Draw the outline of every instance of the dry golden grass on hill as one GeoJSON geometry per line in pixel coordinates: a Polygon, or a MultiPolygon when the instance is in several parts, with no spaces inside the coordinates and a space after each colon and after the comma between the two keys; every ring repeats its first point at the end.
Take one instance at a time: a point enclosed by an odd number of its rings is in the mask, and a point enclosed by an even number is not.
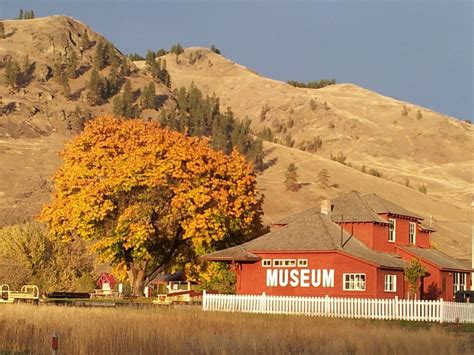
{"type": "MultiPolygon", "coordinates": [[[[374,192],[427,218],[431,215],[436,219],[434,241],[440,249],[452,255],[468,258],[470,253],[472,210],[470,206],[474,190],[473,177],[474,159],[472,149],[474,145],[474,131],[471,125],[418,106],[383,96],[352,84],[339,84],[316,90],[295,88],[285,83],[263,77],[245,67],[205,49],[191,47],[178,57],[171,53],[165,56],[173,87],[188,86],[193,82],[206,94],[215,94],[221,98],[221,109],[230,106],[238,118],[250,117],[255,133],[264,127],[283,129],[275,135],[281,140],[289,133],[295,140],[295,148],[301,142],[317,136],[321,137],[322,147],[315,155],[273,143],[264,144],[268,152],[267,163],[274,163],[259,176],[259,187],[265,195],[265,221],[269,222],[319,203],[320,198],[331,198],[348,191],[374,192]],[[292,162],[296,163],[303,188],[295,193],[284,191],[284,169],[292,162]],[[322,187],[317,182],[317,175],[323,167],[329,171],[330,183],[339,187],[322,187]],[[352,168],[330,161],[329,156],[343,152],[352,168]],[[362,165],[383,172],[383,179],[357,171],[362,165]],[[417,191],[420,184],[427,184],[427,195],[417,191]],[[269,107],[264,120],[259,117],[263,106],[269,107]],[[403,186],[408,178],[411,188],[403,186]]],[[[34,81],[15,93],[2,84],[4,70],[0,68],[0,108],[15,101],[15,111],[0,118],[0,226],[31,220],[49,198],[50,188],[49,179],[60,164],[58,153],[72,134],[67,128],[69,116],[78,105],[83,112],[97,115],[111,112],[111,103],[91,108],[83,99],[67,100],[60,94],[59,84],[53,79],[43,82],[34,81]]],[[[4,20],[7,39],[0,40],[0,58],[10,55],[20,58],[28,54],[39,74],[44,74],[45,65],[67,51],[76,51],[83,65],[91,65],[95,48],[83,51],[78,47],[79,37],[87,30],[92,41],[105,39],[81,22],[65,16],[53,16],[31,20],[4,20]]],[[[128,78],[137,90],[150,81],[149,75],[138,69],[128,78]]],[[[90,69],[77,79],[70,79],[71,90],[81,95],[90,74],[90,69]]],[[[170,89],[157,84],[157,95],[171,95],[166,103],[173,107],[174,103],[170,89]]],[[[142,118],[157,117],[158,111],[143,110],[142,118]]],[[[144,68],[144,62],[135,62],[138,68],[144,68]]]]}
{"type": "MultiPolygon", "coordinates": [[[[338,84],[319,89],[298,89],[283,82],[263,77],[253,71],[207,49],[201,48],[189,48],[177,58],[173,53],[166,56],[173,87],[188,86],[194,82],[206,95],[216,93],[221,99],[222,107],[230,106],[238,118],[250,117],[255,133],[264,127],[270,127],[281,142],[288,133],[295,141],[294,149],[267,142],[270,153],[266,160],[276,163],[259,177],[259,186],[266,196],[264,210],[268,222],[318,203],[321,198],[331,198],[348,191],[374,192],[425,217],[428,225],[430,215],[434,217],[433,227],[438,231],[434,235],[435,245],[454,256],[470,258],[472,213],[471,204],[474,188],[473,180],[474,156],[474,129],[472,125],[424,108],[384,96],[352,84],[338,84]],[[305,186],[297,193],[286,192],[283,185],[284,171],[291,162],[296,163],[301,181],[305,186]],[[322,147],[315,155],[297,149],[300,142],[308,140],[318,135],[322,141],[322,147]],[[324,188],[317,183],[317,174],[324,168],[329,170],[331,183],[338,184],[338,188],[324,188]],[[333,162],[328,158],[341,152],[353,168],[333,162]],[[382,179],[359,172],[363,164],[367,170],[374,169],[383,174],[382,179]],[[428,194],[419,193],[418,188],[423,184],[427,185],[428,194]],[[263,106],[269,108],[264,120],[260,118],[263,106]],[[283,132],[276,132],[283,125],[283,132]]],[[[138,67],[143,67],[143,62],[135,62],[138,67]]]]}
{"type": "Polygon", "coordinates": [[[50,339],[54,331],[59,335],[59,354],[258,354],[287,354],[291,353],[326,354],[468,354],[473,345],[473,334],[450,333],[442,325],[348,320],[291,316],[279,316],[215,313],[206,313],[198,309],[93,309],[46,306],[8,305],[0,308],[0,353],[50,354],[50,339]]]}

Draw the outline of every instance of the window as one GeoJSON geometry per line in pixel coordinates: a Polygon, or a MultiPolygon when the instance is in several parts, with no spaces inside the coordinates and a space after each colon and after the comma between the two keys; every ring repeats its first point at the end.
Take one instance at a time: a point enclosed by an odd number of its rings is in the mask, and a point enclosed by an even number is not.
{"type": "Polygon", "coordinates": [[[416,243],[416,223],[412,222],[409,222],[409,243],[415,245],[416,243]]]}
{"type": "Polygon", "coordinates": [[[454,293],[461,290],[466,290],[466,273],[460,273],[454,272],[456,273],[453,273],[454,280],[453,283],[454,289],[454,293]]]}
{"type": "Polygon", "coordinates": [[[394,219],[389,218],[388,221],[389,225],[388,236],[388,241],[391,242],[395,242],[396,238],[396,229],[395,231],[396,225],[396,220],[394,219]]]}
{"type": "Polygon", "coordinates": [[[385,275],[384,290],[384,291],[389,292],[396,292],[396,279],[397,279],[396,275],[385,275]]]}
{"type": "Polygon", "coordinates": [[[350,273],[352,274],[343,274],[343,290],[347,290],[364,291],[366,288],[366,275],[364,274],[354,274],[350,273]]]}
{"type": "Polygon", "coordinates": [[[294,259],[274,259],[273,262],[273,266],[278,267],[295,267],[296,265],[296,260],[294,259]]]}
{"type": "Polygon", "coordinates": [[[288,260],[284,260],[284,266],[287,267],[292,267],[296,266],[296,260],[294,259],[286,259],[288,260]]]}
{"type": "Polygon", "coordinates": [[[308,265],[308,259],[298,259],[298,267],[307,267],[308,265]]]}
{"type": "Polygon", "coordinates": [[[265,267],[271,267],[272,264],[271,259],[262,259],[262,266],[265,267]]]}

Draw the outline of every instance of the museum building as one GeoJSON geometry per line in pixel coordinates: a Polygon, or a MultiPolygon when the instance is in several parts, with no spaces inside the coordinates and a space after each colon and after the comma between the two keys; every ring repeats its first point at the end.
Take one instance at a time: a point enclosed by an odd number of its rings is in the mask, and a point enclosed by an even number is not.
{"type": "Polygon", "coordinates": [[[409,288],[404,276],[404,268],[411,259],[418,259],[428,272],[421,280],[417,298],[452,300],[456,291],[469,289],[471,269],[456,259],[430,246],[432,229],[422,224],[422,217],[375,194],[361,194],[357,192],[350,192],[331,201],[323,200],[320,207],[313,207],[285,218],[273,224],[271,232],[243,244],[205,255],[203,260],[230,262],[237,276],[236,294],[258,294],[294,296],[319,296],[377,298],[407,298],[409,288]]]}

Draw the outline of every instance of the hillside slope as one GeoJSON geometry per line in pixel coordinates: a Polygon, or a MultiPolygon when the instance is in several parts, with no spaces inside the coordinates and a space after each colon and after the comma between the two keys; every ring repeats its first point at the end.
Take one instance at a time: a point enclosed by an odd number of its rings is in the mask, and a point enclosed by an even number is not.
{"type": "MultiPolygon", "coordinates": [[[[319,89],[308,89],[296,88],[285,83],[263,77],[253,71],[207,49],[199,48],[190,48],[178,57],[172,53],[166,56],[173,87],[189,86],[193,82],[205,93],[210,95],[214,93],[220,97],[223,107],[230,106],[239,118],[251,118],[253,131],[258,132],[265,126],[273,130],[277,141],[285,143],[287,134],[295,141],[294,148],[318,135],[322,140],[322,147],[317,153],[325,158],[342,153],[355,168],[365,165],[367,169],[374,168],[383,173],[385,178],[405,184],[407,179],[414,188],[426,183],[430,195],[464,206],[469,205],[473,191],[474,130],[472,125],[421,107],[384,96],[352,84],[338,84],[319,89]],[[260,116],[263,108],[267,109],[264,119],[260,116]]],[[[136,62],[140,68],[144,63],[136,62]]]]}
{"type": "MultiPolygon", "coordinates": [[[[295,140],[295,149],[273,143],[265,143],[267,169],[258,176],[259,189],[265,194],[264,212],[266,223],[318,203],[323,198],[331,198],[348,191],[375,192],[426,217],[434,216],[435,241],[440,248],[456,256],[469,254],[470,224],[472,217],[468,203],[474,190],[472,182],[472,127],[462,122],[413,105],[382,96],[350,84],[341,84],[317,90],[298,89],[284,83],[262,77],[244,67],[205,49],[188,49],[181,55],[167,54],[166,59],[174,87],[187,86],[194,82],[203,92],[221,97],[222,109],[229,105],[239,118],[250,117],[255,133],[267,126],[274,131],[277,141],[285,142],[285,135],[290,134],[295,140]],[[283,183],[285,169],[291,161],[297,163],[302,189],[294,193],[285,191],[283,183]],[[319,135],[324,143],[316,155],[296,149],[300,143],[319,135]],[[329,171],[331,187],[322,187],[316,177],[323,168],[329,171]],[[357,170],[362,165],[382,171],[385,178],[377,178],[357,170]],[[330,154],[344,153],[352,167],[329,160],[330,154]],[[428,185],[428,194],[419,193],[416,188],[422,182],[428,185]],[[414,188],[403,186],[407,177],[414,188]],[[261,119],[262,107],[269,109],[261,119]],[[405,105],[408,115],[401,115],[405,105]]],[[[0,204],[0,226],[31,219],[49,198],[51,187],[50,178],[60,164],[58,153],[64,145],[81,127],[74,121],[77,110],[83,113],[83,119],[111,111],[110,100],[102,105],[90,106],[82,96],[92,67],[95,44],[104,38],[77,20],[61,15],[41,19],[4,21],[7,38],[0,40],[0,60],[4,63],[9,57],[22,58],[27,55],[34,68],[32,82],[18,90],[10,90],[3,81],[4,68],[0,66],[0,204]],[[61,96],[59,84],[53,79],[44,76],[58,56],[66,55],[75,50],[83,67],[80,77],[71,80],[71,90],[76,94],[72,100],[61,96]],[[80,38],[86,31],[93,44],[88,50],[80,47],[80,38]]],[[[151,80],[142,62],[136,62],[128,78],[136,93],[151,80]]],[[[164,86],[157,84],[157,94],[167,98],[163,107],[174,109],[175,101],[172,92],[164,86]]],[[[141,118],[158,118],[159,110],[142,110],[141,118]]],[[[126,60],[119,51],[114,49],[121,60],[126,60]]],[[[106,67],[101,73],[105,76],[109,72],[106,67]]]]}

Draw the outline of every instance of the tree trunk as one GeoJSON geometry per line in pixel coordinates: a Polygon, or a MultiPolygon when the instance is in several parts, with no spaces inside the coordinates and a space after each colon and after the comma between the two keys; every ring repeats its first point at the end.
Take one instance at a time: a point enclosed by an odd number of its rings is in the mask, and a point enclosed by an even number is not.
{"type": "Polygon", "coordinates": [[[129,272],[129,279],[132,290],[134,296],[143,297],[144,295],[145,273],[147,262],[145,261],[143,262],[139,262],[131,264],[129,272]]]}

